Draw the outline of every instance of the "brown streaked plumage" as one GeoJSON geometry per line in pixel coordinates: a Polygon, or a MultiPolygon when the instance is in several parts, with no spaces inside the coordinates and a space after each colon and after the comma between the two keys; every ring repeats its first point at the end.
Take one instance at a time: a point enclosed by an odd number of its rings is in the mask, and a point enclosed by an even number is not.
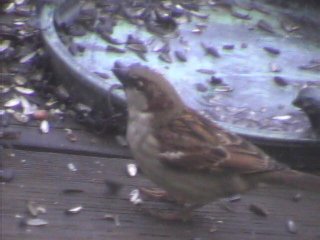
{"type": "Polygon", "coordinates": [[[184,218],[195,208],[220,198],[247,191],[255,187],[260,183],[283,184],[294,187],[316,191],[320,191],[320,177],[292,170],[283,164],[277,162],[253,144],[237,135],[225,130],[185,105],[175,90],[163,76],[147,67],[137,64],[133,64],[127,67],[117,63],[112,71],[123,84],[127,95],[129,116],[127,134],[128,141],[134,157],[144,173],[153,181],[168,192],[174,199],[188,203],[188,207],[174,217],[184,218]]]}

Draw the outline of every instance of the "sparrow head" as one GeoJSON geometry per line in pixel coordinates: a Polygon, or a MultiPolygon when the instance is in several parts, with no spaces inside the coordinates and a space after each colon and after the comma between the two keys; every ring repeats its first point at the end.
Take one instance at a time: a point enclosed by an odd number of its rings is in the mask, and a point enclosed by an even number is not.
{"type": "Polygon", "coordinates": [[[301,89],[296,98],[292,103],[296,106],[300,108],[305,112],[309,119],[313,128],[318,132],[320,133],[320,88],[312,87],[307,87],[302,89],[301,89]]]}
{"type": "Polygon", "coordinates": [[[298,94],[298,95],[294,101],[293,100],[293,105],[294,105],[302,109],[307,113],[319,112],[320,114],[320,88],[312,87],[305,87],[307,88],[302,88],[298,94]]]}
{"type": "Polygon", "coordinates": [[[122,83],[126,92],[129,109],[132,108],[139,111],[144,112],[151,112],[158,113],[171,112],[180,109],[184,106],[179,96],[175,90],[170,84],[162,75],[147,67],[139,64],[134,64],[127,66],[125,66],[118,62],[116,62],[114,67],[112,70],[115,75],[122,83]]]}

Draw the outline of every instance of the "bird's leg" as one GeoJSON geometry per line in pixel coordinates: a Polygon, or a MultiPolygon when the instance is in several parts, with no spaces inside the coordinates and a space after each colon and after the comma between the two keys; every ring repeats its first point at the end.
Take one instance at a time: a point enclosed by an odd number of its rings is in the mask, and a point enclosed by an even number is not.
{"type": "Polygon", "coordinates": [[[140,209],[145,213],[153,217],[158,218],[162,220],[177,221],[181,221],[185,222],[189,220],[190,219],[192,215],[192,211],[197,208],[201,206],[199,205],[185,205],[180,211],[176,211],[172,212],[162,211],[148,208],[144,208],[140,206],[140,209]]]}

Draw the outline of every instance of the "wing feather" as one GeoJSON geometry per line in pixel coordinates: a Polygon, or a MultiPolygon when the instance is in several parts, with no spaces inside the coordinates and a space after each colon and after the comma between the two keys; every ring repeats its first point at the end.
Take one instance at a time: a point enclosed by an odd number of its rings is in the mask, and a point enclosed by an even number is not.
{"type": "Polygon", "coordinates": [[[284,165],[276,162],[257,147],[249,142],[234,134],[228,132],[213,123],[194,111],[188,109],[166,126],[162,126],[156,137],[166,145],[161,146],[159,157],[163,164],[173,168],[195,171],[209,171],[213,172],[218,171],[231,171],[243,174],[254,173],[274,170],[284,168],[284,165]],[[178,152],[181,154],[173,154],[178,152]]]}

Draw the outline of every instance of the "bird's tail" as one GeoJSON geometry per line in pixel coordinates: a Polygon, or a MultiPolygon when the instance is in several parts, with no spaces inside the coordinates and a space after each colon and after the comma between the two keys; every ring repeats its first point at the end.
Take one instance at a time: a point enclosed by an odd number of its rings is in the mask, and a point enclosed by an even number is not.
{"type": "Polygon", "coordinates": [[[320,192],[320,177],[315,175],[301,172],[290,169],[286,169],[284,170],[276,171],[261,173],[257,176],[259,180],[259,182],[261,182],[274,185],[283,185],[303,190],[313,191],[316,192],[320,192]]]}

